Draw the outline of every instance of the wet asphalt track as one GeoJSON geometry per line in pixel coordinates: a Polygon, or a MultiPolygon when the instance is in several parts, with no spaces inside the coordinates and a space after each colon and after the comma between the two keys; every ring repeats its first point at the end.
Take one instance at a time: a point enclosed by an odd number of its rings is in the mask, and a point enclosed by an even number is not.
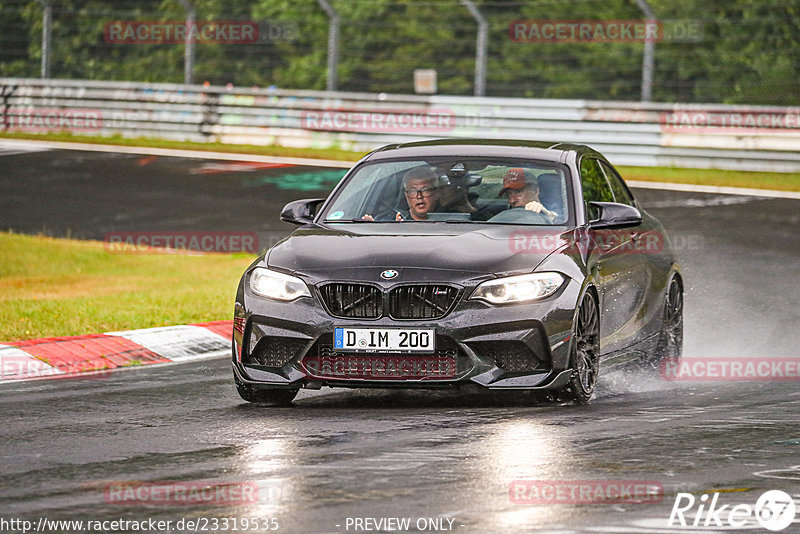
{"type": "MultiPolygon", "coordinates": [[[[232,387],[228,361],[215,361],[132,369],[105,375],[0,385],[0,518],[145,519],[277,517],[281,532],[365,532],[346,525],[349,517],[449,518],[454,532],[706,532],[710,530],[665,528],[677,492],[721,492],[720,504],[753,504],[765,490],[782,489],[800,501],[800,382],[676,383],[637,373],[606,371],[598,397],[585,408],[479,394],[329,390],[301,392],[292,408],[261,408],[241,403],[232,387]],[[516,479],[559,480],[650,480],[662,483],[666,495],[661,503],[522,506],[509,501],[509,484],[516,479]],[[258,503],[210,506],[119,505],[105,502],[104,487],[122,481],[199,481],[258,484],[258,503]]],[[[255,231],[268,243],[292,228],[277,221],[278,208],[291,199],[326,195],[339,170],[295,167],[208,172],[208,161],[62,151],[0,155],[0,228],[102,239],[106,232],[159,230],[255,231]]],[[[641,190],[634,193],[665,225],[683,260],[686,289],[686,356],[692,358],[724,357],[797,358],[800,344],[800,287],[800,205],[799,201],[641,190]]],[[[800,532],[800,512],[796,522],[783,532],[800,532]]]]}

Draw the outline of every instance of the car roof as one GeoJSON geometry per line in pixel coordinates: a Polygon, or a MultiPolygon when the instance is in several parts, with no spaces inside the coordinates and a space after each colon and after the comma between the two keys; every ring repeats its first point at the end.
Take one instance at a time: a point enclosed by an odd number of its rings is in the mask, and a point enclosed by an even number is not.
{"type": "Polygon", "coordinates": [[[496,139],[436,139],[432,140],[388,145],[380,148],[367,155],[363,161],[377,161],[385,159],[427,157],[493,157],[528,158],[565,163],[567,152],[573,152],[577,155],[586,154],[602,157],[597,151],[585,145],[546,141],[496,139]]]}

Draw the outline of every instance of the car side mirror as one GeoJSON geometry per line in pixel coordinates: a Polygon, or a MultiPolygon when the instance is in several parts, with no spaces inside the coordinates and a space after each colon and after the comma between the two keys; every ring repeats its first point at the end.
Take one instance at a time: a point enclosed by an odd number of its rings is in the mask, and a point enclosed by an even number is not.
{"type": "Polygon", "coordinates": [[[589,222],[589,227],[593,229],[616,228],[622,228],[636,226],[642,224],[642,215],[638,209],[629,205],[611,202],[590,202],[589,205],[599,210],[600,214],[598,218],[589,222]]]}
{"type": "Polygon", "coordinates": [[[280,214],[280,219],[285,222],[300,225],[312,223],[318,208],[326,199],[303,199],[287,203],[280,214]]]}

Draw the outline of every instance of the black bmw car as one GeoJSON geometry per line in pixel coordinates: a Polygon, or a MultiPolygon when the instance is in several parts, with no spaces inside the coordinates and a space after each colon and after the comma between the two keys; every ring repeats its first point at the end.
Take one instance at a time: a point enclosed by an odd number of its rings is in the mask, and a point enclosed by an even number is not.
{"type": "Polygon", "coordinates": [[[683,279],[662,225],[642,209],[614,167],[600,153],[580,144],[491,140],[442,140],[385,146],[364,157],[344,177],[327,199],[300,200],[286,205],[280,219],[301,226],[255,261],[241,277],[235,301],[233,367],[237,391],[247,402],[290,403],[301,387],[450,388],[470,384],[496,390],[551,390],[582,404],[592,398],[601,368],[636,360],[646,367],[657,367],[663,359],[681,357],[683,333],[683,279]]]}

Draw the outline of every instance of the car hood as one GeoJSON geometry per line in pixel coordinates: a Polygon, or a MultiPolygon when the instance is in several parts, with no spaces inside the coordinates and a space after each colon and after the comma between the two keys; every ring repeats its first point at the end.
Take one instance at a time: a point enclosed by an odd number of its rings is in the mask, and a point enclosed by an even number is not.
{"type": "Polygon", "coordinates": [[[419,276],[426,271],[426,279],[481,277],[531,271],[553,252],[567,246],[572,238],[572,231],[563,227],[551,228],[534,227],[529,230],[518,226],[499,226],[474,229],[464,225],[420,223],[381,224],[377,223],[349,223],[347,229],[320,227],[298,229],[290,236],[273,247],[268,254],[267,263],[269,267],[322,279],[375,279],[377,269],[395,269],[401,274],[398,280],[409,279],[402,274],[419,276]],[[439,276],[431,275],[439,271],[439,276]]]}

